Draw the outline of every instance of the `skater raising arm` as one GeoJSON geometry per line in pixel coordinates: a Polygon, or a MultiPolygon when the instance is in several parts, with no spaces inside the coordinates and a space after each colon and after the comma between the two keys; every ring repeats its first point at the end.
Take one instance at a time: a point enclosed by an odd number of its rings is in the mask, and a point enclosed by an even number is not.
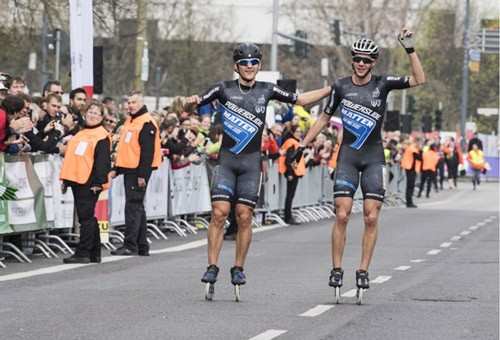
{"type": "Polygon", "coordinates": [[[424,71],[419,58],[414,48],[413,33],[406,28],[402,28],[404,29],[398,34],[398,40],[408,54],[410,61],[410,65],[412,74],[409,78],[409,83],[410,87],[414,87],[425,84],[426,80],[424,71]]]}

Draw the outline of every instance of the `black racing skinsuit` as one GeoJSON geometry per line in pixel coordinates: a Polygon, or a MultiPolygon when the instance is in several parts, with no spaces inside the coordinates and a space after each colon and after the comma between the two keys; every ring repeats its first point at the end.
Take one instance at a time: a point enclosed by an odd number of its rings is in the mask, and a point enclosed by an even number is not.
{"type": "Polygon", "coordinates": [[[332,91],[324,113],[332,115],[340,105],[340,114],[343,125],[343,138],[338,157],[334,183],[334,197],[353,197],[359,184],[360,172],[361,174],[361,186],[364,199],[372,199],[383,201],[385,192],[384,178],[385,168],[385,160],[381,136],[382,125],[388,93],[394,89],[404,89],[410,87],[408,77],[390,76],[373,76],[367,84],[361,86],[353,84],[351,76],[336,81],[332,87],[332,91]]]}
{"type": "Polygon", "coordinates": [[[219,159],[219,163],[214,172],[211,193],[212,201],[233,201],[255,207],[259,196],[261,172],[260,155],[262,134],[265,127],[265,120],[267,104],[271,100],[277,100],[282,102],[295,104],[298,95],[286,91],[271,83],[258,81],[251,87],[246,87],[240,84],[238,80],[221,82],[215,85],[202,95],[199,107],[218,99],[223,111],[222,117],[223,129],[223,136],[219,159]]]}

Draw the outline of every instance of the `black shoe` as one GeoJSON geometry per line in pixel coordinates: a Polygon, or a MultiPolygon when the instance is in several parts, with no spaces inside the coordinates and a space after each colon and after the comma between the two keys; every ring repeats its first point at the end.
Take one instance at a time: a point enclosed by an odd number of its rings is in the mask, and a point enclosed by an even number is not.
{"type": "Polygon", "coordinates": [[[141,256],[150,256],[149,249],[149,248],[145,249],[139,249],[138,251],[138,255],[141,256]]]}
{"type": "Polygon", "coordinates": [[[224,234],[224,240],[233,241],[237,240],[236,239],[236,234],[234,233],[230,234],[224,234]]]}
{"type": "Polygon", "coordinates": [[[131,256],[138,255],[138,253],[129,249],[125,247],[121,247],[117,249],[110,252],[112,254],[110,255],[125,256],[131,256]]]}
{"type": "Polygon", "coordinates": [[[63,259],[63,263],[68,264],[87,264],[91,262],[89,257],[85,257],[77,255],[73,255],[73,256],[66,258],[63,259]]]}
{"type": "Polygon", "coordinates": [[[416,205],[412,203],[411,204],[407,204],[406,207],[409,208],[417,208],[417,205],[416,205]]]}

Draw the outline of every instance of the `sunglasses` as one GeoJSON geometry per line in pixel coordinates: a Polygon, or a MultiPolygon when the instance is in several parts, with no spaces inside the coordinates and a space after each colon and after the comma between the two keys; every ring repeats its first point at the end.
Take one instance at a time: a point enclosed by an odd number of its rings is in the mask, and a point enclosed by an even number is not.
{"type": "Polygon", "coordinates": [[[104,119],[105,122],[112,124],[116,124],[117,122],[117,121],[109,119],[104,119]]]}
{"type": "Polygon", "coordinates": [[[353,62],[358,63],[363,62],[365,64],[371,64],[375,61],[371,59],[359,56],[355,56],[352,58],[353,62]]]}
{"type": "Polygon", "coordinates": [[[241,59],[236,62],[238,65],[243,66],[254,66],[260,64],[260,59],[254,58],[250,58],[248,59],[241,59]]]}

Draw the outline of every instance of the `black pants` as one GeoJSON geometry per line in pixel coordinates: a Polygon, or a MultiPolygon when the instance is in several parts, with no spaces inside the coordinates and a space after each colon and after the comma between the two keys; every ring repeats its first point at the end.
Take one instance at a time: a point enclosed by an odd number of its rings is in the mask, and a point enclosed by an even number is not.
{"type": "Polygon", "coordinates": [[[95,216],[95,208],[99,194],[95,194],[90,190],[90,186],[78,185],[72,185],[71,188],[73,193],[76,212],[80,225],[80,240],[76,250],[75,255],[81,257],[87,257],[91,256],[96,257],[100,257],[100,251],[101,247],[100,242],[100,232],[97,220],[95,216]]]}
{"type": "Polygon", "coordinates": [[[427,182],[426,197],[429,197],[430,192],[431,188],[431,184],[435,182],[435,172],[431,170],[424,170],[422,173],[421,177],[420,186],[419,190],[418,197],[420,197],[424,188],[425,184],[427,182]]]}
{"type": "Polygon", "coordinates": [[[443,159],[440,159],[437,170],[438,170],[439,182],[439,186],[442,191],[443,188],[443,184],[445,177],[445,163],[443,159]]]}
{"type": "Polygon", "coordinates": [[[145,179],[146,181],[146,187],[140,189],[137,184],[137,175],[133,173],[126,173],[124,176],[124,181],[126,201],[125,206],[125,222],[126,226],[125,233],[125,241],[124,246],[134,252],[139,250],[144,251],[149,250],[146,234],[147,228],[147,223],[144,205],[144,200],[147,184],[151,174],[150,172],[145,179]]]}
{"type": "Polygon", "coordinates": [[[286,178],[287,182],[286,192],[285,205],[285,222],[288,223],[292,221],[292,204],[295,194],[299,179],[299,177],[293,176],[290,180],[287,176],[286,178]]]}
{"type": "Polygon", "coordinates": [[[405,170],[406,174],[406,204],[409,205],[413,204],[413,198],[414,190],[415,186],[416,172],[411,170],[405,170]]]}

